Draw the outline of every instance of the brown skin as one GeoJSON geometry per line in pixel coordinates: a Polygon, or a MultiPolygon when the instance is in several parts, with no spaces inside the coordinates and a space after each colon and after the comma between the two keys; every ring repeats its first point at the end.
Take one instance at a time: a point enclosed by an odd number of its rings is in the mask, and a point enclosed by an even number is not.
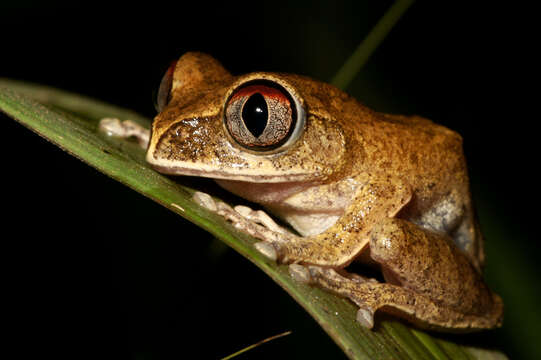
{"type": "Polygon", "coordinates": [[[402,317],[420,326],[447,331],[463,331],[501,326],[503,310],[502,300],[484,284],[480,272],[484,259],[481,234],[474,220],[461,136],[424,118],[390,115],[374,112],[333,86],[297,75],[269,73],[254,73],[236,77],[228,73],[217,61],[205,54],[187,53],[178,61],[174,70],[169,103],[154,120],[147,160],[163,173],[214,177],[221,186],[246,199],[259,203],[294,227],[302,236],[270,229],[253,223],[233,210],[223,207],[218,211],[242,229],[267,243],[260,250],[282,262],[295,264],[291,269],[293,274],[348,297],[361,307],[358,318],[363,326],[372,327],[374,312],[379,309],[402,317]],[[268,151],[240,145],[227,130],[229,98],[242,95],[238,89],[255,80],[265,80],[276,85],[292,99],[292,109],[299,109],[298,131],[282,146],[268,151]],[[360,258],[382,269],[386,283],[380,283],[346,273],[344,267],[360,258]]]}

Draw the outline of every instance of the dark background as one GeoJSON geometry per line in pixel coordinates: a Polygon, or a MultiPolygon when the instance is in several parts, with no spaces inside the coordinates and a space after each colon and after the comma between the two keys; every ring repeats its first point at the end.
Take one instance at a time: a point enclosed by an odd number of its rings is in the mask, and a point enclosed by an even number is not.
{"type": "MultiPolygon", "coordinates": [[[[252,351],[243,358],[322,358],[342,356],[340,351],[310,317],[265,275],[240,256],[212,240],[211,236],[151,201],[103,175],[2,115],[0,121],[2,138],[3,236],[5,322],[8,338],[21,359],[31,352],[52,356],[149,359],[184,358],[195,351],[196,358],[219,358],[281,331],[293,330],[293,334],[252,351]]],[[[406,13],[347,90],[374,110],[426,116],[459,132],[463,137],[472,183],[472,189],[487,242],[487,282],[505,299],[506,315],[504,328],[468,337],[475,344],[494,346],[514,358],[541,358],[538,343],[541,319],[537,307],[540,291],[537,263],[539,247],[535,226],[539,218],[537,100],[526,95],[539,93],[533,74],[533,51],[538,45],[527,8],[450,2],[419,1],[406,13]]],[[[208,51],[235,74],[259,70],[293,72],[328,81],[390,5],[392,1],[276,2],[233,2],[192,4],[151,2],[147,6],[109,3],[74,4],[61,2],[3,1],[0,6],[0,76],[50,85],[130,108],[151,118],[154,114],[153,95],[168,64],[188,50],[208,51]]]]}

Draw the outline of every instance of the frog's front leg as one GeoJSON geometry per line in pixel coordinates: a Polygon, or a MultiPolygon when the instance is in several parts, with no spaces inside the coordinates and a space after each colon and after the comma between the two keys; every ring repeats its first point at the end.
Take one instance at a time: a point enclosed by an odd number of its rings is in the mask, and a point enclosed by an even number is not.
{"type": "MultiPolygon", "coordinates": [[[[384,219],[371,231],[370,248],[370,256],[380,264],[386,283],[381,283],[348,278],[331,269],[308,265],[304,278],[307,282],[312,282],[349,298],[359,306],[357,318],[362,325],[370,328],[373,324],[373,314],[379,309],[402,317],[424,328],[469,330],[491,328],[501,325],[503,306],[501,298],[489,290],[482,280],[481,276],[455,244],[446,235],[425,230],[407,221],[399,219],[384,219]]],[[[296,269],[296,273],[302,273],[302,269],[296,269]]]]}
{"type": "Polygon", "coordinates": [[[409,187],[400,181],[389,181],[385,182],[367,182],[358,190],[343,214],[336,223],[320,234],[305,237],[291,236],[281,241],[269,240],[276,248],[280,256],[280,261],[288,263],[301,263],[331,267],[344,267],[359,255],[368,246],[371,225],[381,219],[395,216],[411,199],[411,192],[409,187]]]}
{"type": "Polygon", "coordinates": [[[264,254],[283,263],[304,263],[314,265],[340,267],[350,262],[368,245],[370,227],[366,225],[383,217],[392,217],[410,200],[411,194],[408,187],[399,182],[383,183],[366,183],[357,193],[341,218],[332,226],[321,234],[304,237],[298,236],[286,231],[277,231],[271,227],[258,225],[222,203],[216,211],[233,223],[238,228],[263,241],[255,246],[264,254]]]}
{"type": "Polygon", "coordinates": [[[148,146],[150,135],[150,130],[138,124],[131,120],[126,120],[122,121],[116,118],[104,118],[100,120],[99,126],[99,130],[111,136],[123,138],[135,138],[140,146],[145,150],[148,146]]]}

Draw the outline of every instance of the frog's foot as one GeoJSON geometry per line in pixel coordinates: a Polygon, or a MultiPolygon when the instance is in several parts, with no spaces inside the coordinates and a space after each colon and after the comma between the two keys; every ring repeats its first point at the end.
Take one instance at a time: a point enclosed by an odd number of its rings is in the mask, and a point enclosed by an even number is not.
{"type": "Polygon", "coordinates": [[[261,210],[253,210],[247,206],[239,205],[234,207],[234,210],[248,220],[252,221],[261,225],[272,231],[283,234],[289,233],[289,231],[277,224],[268,214],[261,210]]]}
{"type": "Polygon", "coordinates": [[[138,143],[142,148],[146,149],[148,146],[150,135],[150,131],[147,129],[131,120],[127,120],[121,121],[116,118],[104,118],[100,120],[99,126],[99,130],[104,132],[108,135],[123,138],[128,138],[132,137],[136,139],[138,143]]]}
{"type": "Polygon", "coordinates": [[[388,283],[382,283],[360,276],[351,277],[347,274],[341,274],[331,268],[309,265],[307,268],[309,275],[303,275],[313,284],[350,299],[359,307],[356,318],[361,326],[371,329],[374,325],[374,314],[379,310],[402,318],[422,328],[435,330],[450,329],[457,331],[468,331],[495,326],[489,319],[471,314],[465,314],[443,306],[435,300],[400,286],[388,283]]]}
{"type": "Polygon", "coordinates": [[[192,196],[195,202],[211,211],[220,215],[233,224],[235,228],[243,231],[256,238],[264,240],[255,244],[254,247],[265,256],[275,261],[279,260],[280,254],[280,243],[286,241],[284,237],[293,236],[288,231],[277,224],[267,214],[262,211],[255,211],[245,206],[237,206],[234,208],[223,202],[214,200],[210,195],[202,192],[197,192],[192,196]]]}
{"type": "Polygon", "coordinates": [[[372,329],[374,322],[374,314],[376,309],[373,304],[364,302],[356,297],[351,290],[347,292],[346,288],[355,288],[355,286],[368,282],[374,282],[373,279],[368,279],[358,275],[348,274],[345,276],[338,274],[335,270],[311,265],[306,266],[298,264],[291,264],[289,267],[290,276],[295,280],[302,283],[317,285],[325,289],[330,290],[341,295],[349,298],[359,306],[356,318],[359,323],[364,327],[372,329]]]}
{"type": "Polygon", "coordinates": [[[310,275],[311,283],[350,299],[359,307],[356,317],[357,322],[365,328],[372,329],[374,325],[374,316],[377,309],[383,306],[380,302],[378,296],[374,296],[371,287],[384,284],[378,283],[372,279],[365,278],[359,275],[353,274],[342,275],[333,269],[316,266],[306,266],[310,275]]]}

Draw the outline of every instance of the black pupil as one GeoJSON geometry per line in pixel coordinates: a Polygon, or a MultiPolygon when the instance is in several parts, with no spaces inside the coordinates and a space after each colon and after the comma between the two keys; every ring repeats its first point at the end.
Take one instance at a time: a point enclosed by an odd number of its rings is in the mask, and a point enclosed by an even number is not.
{"type": "Polygon", "coordinates": [[[267,104],[264,97],[259,93],[255,93],[247,100],[243,107],[242,113],[242,117],[246,127],[256,138],[260,136],[263,132],[266,127],[268,119],[268,109],[267,104]]]}

